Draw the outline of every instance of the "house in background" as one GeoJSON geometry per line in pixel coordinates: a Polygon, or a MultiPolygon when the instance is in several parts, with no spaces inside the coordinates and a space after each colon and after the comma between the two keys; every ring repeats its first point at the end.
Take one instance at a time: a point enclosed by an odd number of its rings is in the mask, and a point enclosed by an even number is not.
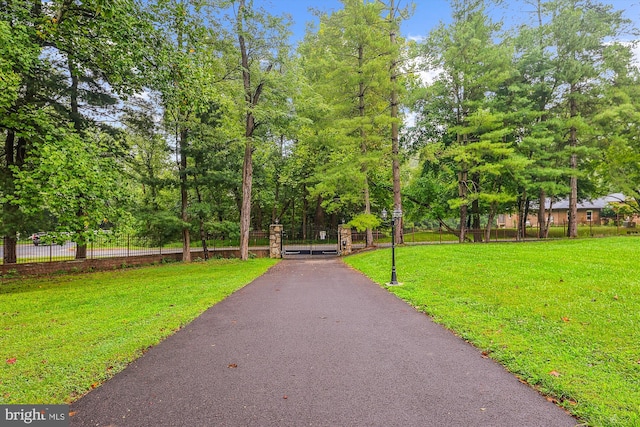
{"type": "MultiPolygon", "coordinates": [[[[604,197],[596,199],[578,202],[577,207],[577,223],[580,225],[602,225],[607,223],[609,219],[603,217],[602,212],[605,207],[615,208],[616,205],[622,205],[626,204],[626,197],[621,193],[615,193],[604,197]]],[[[551,206],[550,226],[560,226],[568,224],[569,206],[568,198],[555,202],[551,205],[548,199],[546,203],[547,215],[549,215],[549,206],[551,206]]],[[[518,221],[518,214],[500,214],[498,217],[498,227],[511,228],[516,228],[518,221]]],[[[538,227],[538,206],[532,206],[527,219],[527,226],[538,227]]],[[[620,220],[625,220],[627,226],[634,227],[639,218],[635,214],[633,217],[623,218],[621,216],[620,220]]]]}

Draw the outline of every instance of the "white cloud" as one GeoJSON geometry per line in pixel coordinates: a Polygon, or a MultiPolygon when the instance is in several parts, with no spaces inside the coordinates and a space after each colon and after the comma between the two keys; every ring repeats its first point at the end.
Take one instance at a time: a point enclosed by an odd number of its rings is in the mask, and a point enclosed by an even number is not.
{"type": "Polygon", "coordinates": [[[432,69],[434,70],[419,71],[418,74],[419,77],[421,82],[425,85],[431,85],[441,73],[443,69],[432,69]]]}
{"type": "Polygon", "coordinates": [[[409,35],[405,37],[407,40],[416,42],[417,43],[421,43],[425,41],[426,40],[426,36],[420,35],[409,35]]]}

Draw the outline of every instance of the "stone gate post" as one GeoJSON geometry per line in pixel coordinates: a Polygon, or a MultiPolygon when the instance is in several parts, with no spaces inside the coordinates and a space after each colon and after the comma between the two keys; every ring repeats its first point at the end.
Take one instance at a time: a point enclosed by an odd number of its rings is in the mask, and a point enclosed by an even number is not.
{"type": "Polygon", "coordinates": [[[283,224],[274,224],[270,226],[270,245],[269,250],[270,254],[270,258],[282,258],[282,244],[283,224]]]}
{"type": "Polygon", "coordinates": [[[351,227],[341,223],[338,227],[339,246],[339,253],[342,257],[348,255],[352,253],[352,236],[351,227]]]}

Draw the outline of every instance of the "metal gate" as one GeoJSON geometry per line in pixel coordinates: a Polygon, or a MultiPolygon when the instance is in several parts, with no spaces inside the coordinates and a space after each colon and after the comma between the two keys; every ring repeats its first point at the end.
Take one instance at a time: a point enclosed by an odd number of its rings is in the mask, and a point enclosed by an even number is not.
{"type": "Polygon", "coordinates": [[[337,229],[315,227],[311,226],[304,230],[301,227],[297,229],[289,229],[285,226],[283,233],[282,244],[282,256],[309,255],[339,255],[339,242],[337,229]]]}

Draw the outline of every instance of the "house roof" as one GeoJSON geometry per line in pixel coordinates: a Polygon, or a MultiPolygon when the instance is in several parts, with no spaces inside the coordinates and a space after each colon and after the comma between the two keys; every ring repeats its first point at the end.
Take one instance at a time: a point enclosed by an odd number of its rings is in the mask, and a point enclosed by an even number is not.
{"type": "MultiPolygon", "coordinates": [[[[577,209],[601,209],[611,203],[616,203],[625,202],[626,198],[622,193],[614,193],[603,197],[595,199],[579,201],[577,205],[577,209]]],[[[569,203],[568,199],[562,199],[554,202],[552,208],[555,209],[569,209],[569,203]]],[[[550,204],[550,200],[547,199],[545,203],[546,209],[549,209],[550,204]]]]}

